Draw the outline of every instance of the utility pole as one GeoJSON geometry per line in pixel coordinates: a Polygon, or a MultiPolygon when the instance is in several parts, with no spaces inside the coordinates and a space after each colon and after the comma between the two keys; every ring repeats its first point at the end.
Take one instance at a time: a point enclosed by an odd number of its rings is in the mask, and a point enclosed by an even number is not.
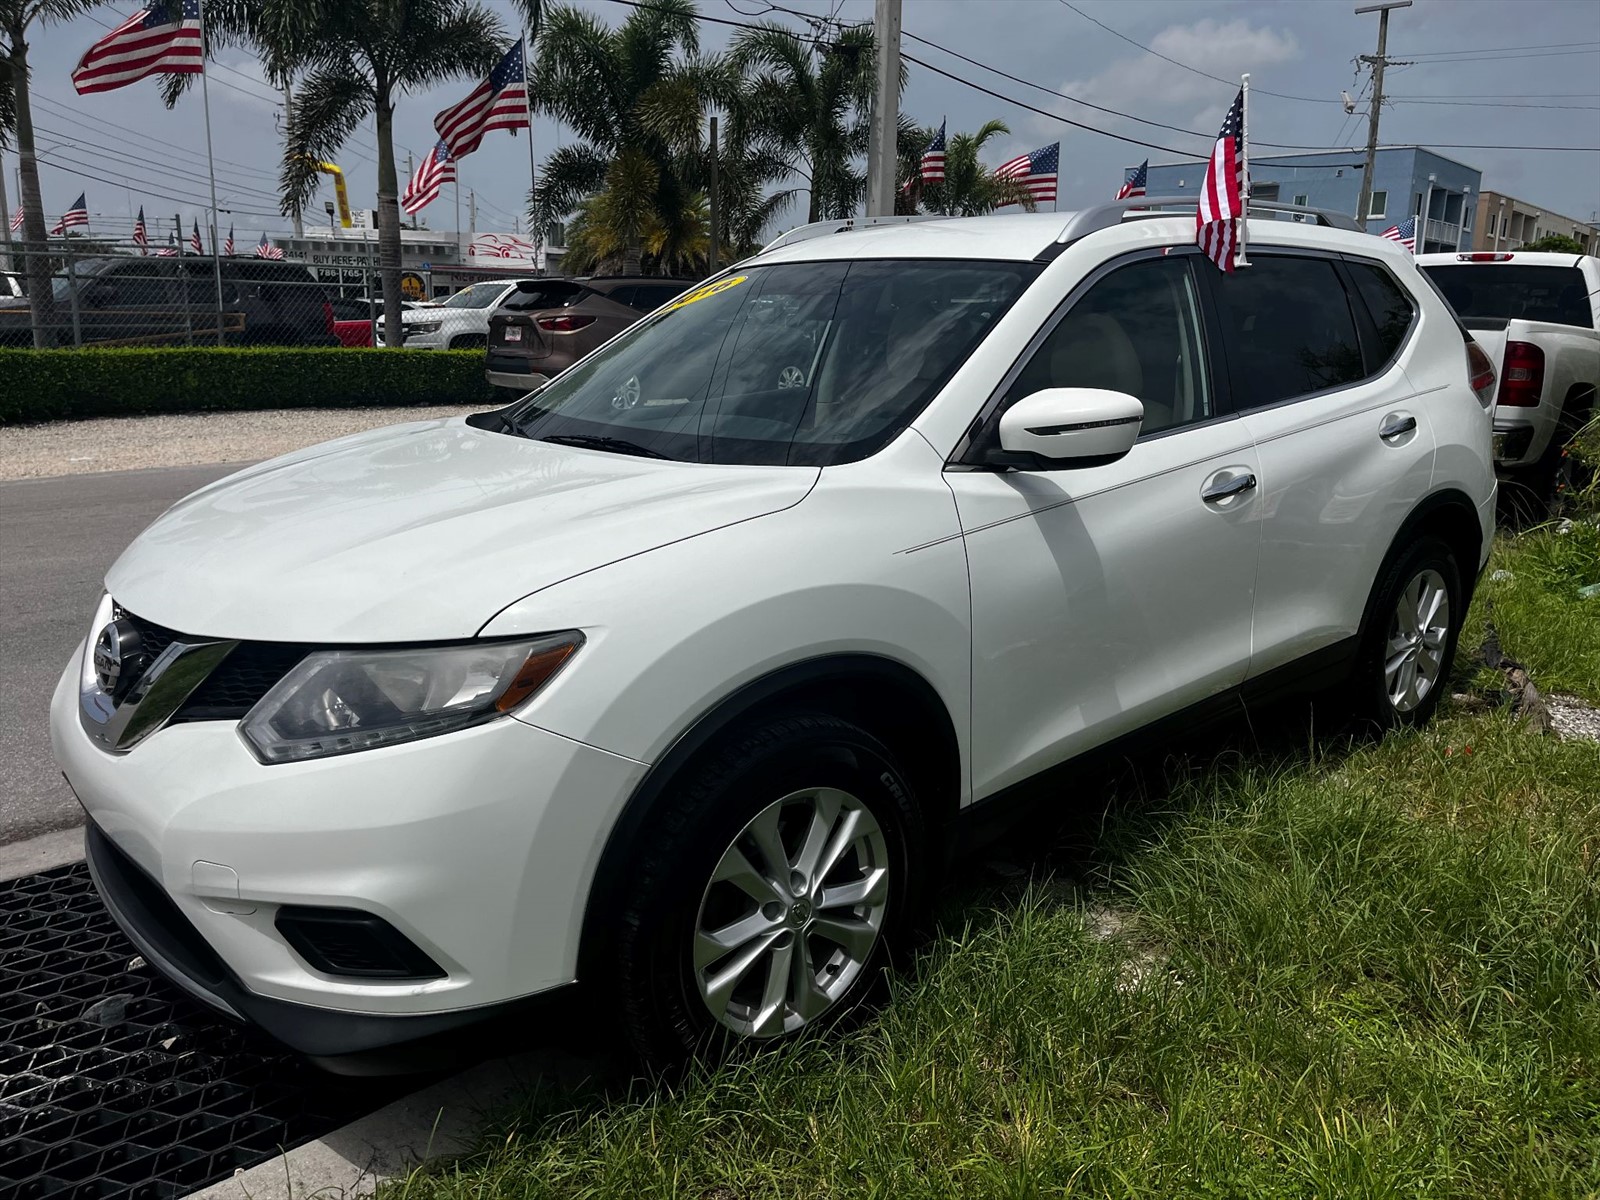
{"type": "Polygon", "coordinates": [[[710,118],[709,158],[709,242],[707,266],[709,274],[714,274],[719,268],[719,192],[718,161],[719,157],[718,118],[713,114],[710,118]]]}
{"type": "Polygon", "coordinates": [[[898,91],[901,60],[901,0],[875,0],[874,28],[876,61],[874,102],[871,109],[866,216],[891,216],[894,211],[898,121],[898,91]]]}
{"type": "Polygon", "coordinates": [[[12,236],[10,230],[11,212],[6,190],[3,157],[0,157],[0,236],[3,236],[5,248],[4,265],[7,269],[11,269],[11,256],[12,236]]]}
{"type": "MultiPolygon", "coordinates": [[[[408,181],[414,177],[414,166],[413,155],[409,150],[407,153],[407,160],[406,177],[408,181]]],[[[411,218],[411,229],[417,230],[417,218],[414,213],[411,218]]],[[[402,217],[402,225],[405,221],[402,217]]]]}
{"type": "Polygon", "coordinates": [[[476,214],[475,191],[469,189],[469,234],[475,236],[476,230],[476,214]]]}
{"type": "Polygon", "coordinates": [[[1371,64],[1373,72],[1373,88],[1369,114],[1369,128],[1362,182],[1358,203],[1357,220],[1365,231],[1369,213],[1383,93],[1383,81],[1386,62],[1386,44],[1389,15],[1392,9],[1412,6],[1413,0],[1383,0],[1383,2],[1356,7],[1355,14],[1360,15],[1376,11],[1380,17],[1376,54],[1371,56],[1363,55],[1361,61],[1371,64]]]}

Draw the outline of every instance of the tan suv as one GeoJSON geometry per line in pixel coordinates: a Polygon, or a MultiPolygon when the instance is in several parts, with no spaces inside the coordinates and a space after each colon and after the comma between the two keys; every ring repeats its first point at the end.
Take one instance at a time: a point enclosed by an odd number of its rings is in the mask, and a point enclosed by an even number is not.
{"type": "Polygon", "coordinates": [[[525,391],[538,387],[635,322],[684,291],[694,281],[656,277],[618,276],[581,279],[538,279],[521,281],[489,319],[486,376],[491,385],[525,391]]]}

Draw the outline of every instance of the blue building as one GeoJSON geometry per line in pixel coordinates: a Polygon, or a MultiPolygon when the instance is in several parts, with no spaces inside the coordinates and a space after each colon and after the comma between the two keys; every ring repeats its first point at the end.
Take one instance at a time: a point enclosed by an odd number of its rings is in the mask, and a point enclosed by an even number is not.
{"type": "MultiPolygon", "coordinates": [[[[1481,183],[1481,171],[1419,146],[1379,149],[1375,159],[1371,202],[1366,222],[1368,232],[1379,233],[1412,215],[1419,216],[1417,253],[1470,249],[1481,183]]],[[[1253,198],[1356,215],[1364,163],[1363,150],[1275,156],[1250,156],[1253,198]]],[[[1150,164],[1147,187],[1149,196],[1197,195],[1204,181],[1205,160],[1168,164],[1150,164]]]]}

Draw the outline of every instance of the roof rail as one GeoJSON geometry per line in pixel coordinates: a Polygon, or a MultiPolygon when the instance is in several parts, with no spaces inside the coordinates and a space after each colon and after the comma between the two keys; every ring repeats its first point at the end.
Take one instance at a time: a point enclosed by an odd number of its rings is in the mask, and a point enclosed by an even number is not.
{"type": "MultiPolygon", "coordinates": [[[[1118,225],[1131,210],[1145,210],[1136,214],[1142,216],[1176,215],[1152,210],[1176,207],[1192,210],[1198,207],[1198,200],[1195,196],[1157,197],[1146,196],[1104,203],[1072,213],[1056,241],[1058,245],[1072,242],[1091,233],[1118,225]]],[[[1352,216],[1332,211],[1253,199],[1249,203],[1250,209],[1271,212],[1285,212],[1314,216],[1320,226],[1360,232],[1364,229],[1352,216]]]]}
{"type": "Polygon", "coordinates": [[[950,219],[940,214],[915,214],[860,217],[816,222],[800,226],[785,232],[764,246],[761,252],[765,253],[778,247],[832,234],[843,233],[876,225],[903,224],[950,219]]]}

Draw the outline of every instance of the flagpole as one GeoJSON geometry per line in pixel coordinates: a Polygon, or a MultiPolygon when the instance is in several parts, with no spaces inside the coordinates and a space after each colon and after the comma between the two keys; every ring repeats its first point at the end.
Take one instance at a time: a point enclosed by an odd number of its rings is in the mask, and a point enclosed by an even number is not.
{"type": "Polygon", "coordinates": [[[1235,267],[1250,266],[1247,254],[1250,189],[1248,120],[1250,73],[1244,73],[1241,77],[1242,102],[1240,144],[1240,154],[1242,165],[1241,210],[1235,267]]]}
{"type": "MultiPolygon", "coordinates": [[[[530,174],[530,213],[533,200],[533,192],[537,184],[537,172],[534,139],[534,107],[531,84],[532,65],[531,60],[531,40],[525,28],[523,36],[524,74],[524,87],[528,113],[528,143],[530,174]]],[[[534,230],[533,234],[534,252],[534,267],[541,271],[540,256],[542,245],[542,230],[534,230]]]]}
{"type": "Polygon", "coordinates": [[[202,47],[201,73],[211,207],[211,225],[216,307],[216,337],[218,346],[225,345],[224,328],[220,247],[218,238],[219,228],[219,214],[216,191],[212,133],[209,103],[208,72],[205,68],[206,27],[204,15],[204,0],[199,0],[197,7],[200,15],[200,32],[202,47]]]}

